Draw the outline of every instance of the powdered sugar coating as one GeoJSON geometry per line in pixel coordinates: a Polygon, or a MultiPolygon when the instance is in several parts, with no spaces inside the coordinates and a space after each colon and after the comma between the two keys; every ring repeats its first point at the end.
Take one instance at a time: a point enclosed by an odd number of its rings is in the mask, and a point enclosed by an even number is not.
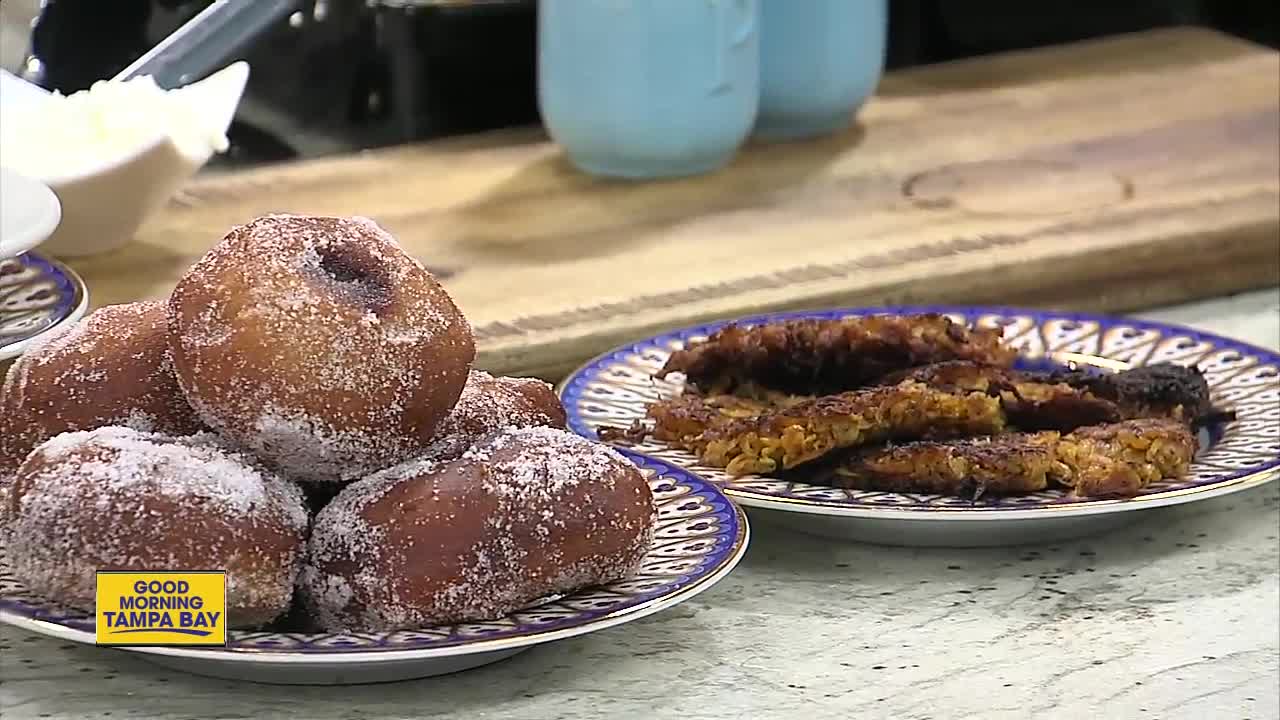
{"type": "Polygon", "coordinates": [[[463,435],[475,438],[505,428],[544,426],[564,428],[566,420],[564,409],[550,384],[536,378],[510,377],[496,377],[484,371],[472,370],[458,400],[437,431],[437,437],[463,435]]]}
{"type": "Polygon", "coordinates": [[[565,428],[566,417],[564,409],[550,384],[537,378],[496,377],[484,371],[473,369],[457,402],[438,428],[432,443],[420,456],[438,460],[455,458],[467,450],[481,438],[503,429],[542,426],[565,428]]]}
{"type": "Polygon", "coordinates": [[[297,479],[313,481],[350,480],[402,461],[422,451],[461,392],[475,352],[471,329],[446,293],[417,260],[406,254],[389,234],[367,219],[272,214],[233,230],[190,269],[177,286],[169,303],[171,336],[179,382],[200,418],[227,437],[297,479]]]}
{"type": "Polygon", "coordinates": [[[69,607],[93,609],[96,570],[226,570],[227,576],[228,621],[239,628],[269,622],[288,607],[303,551],[308,518],[300,489],[245,456],[224,450],[221,440],[209,434],[180,438],[138,432],[126,427],[107,427],[85,432],[64,433],[38,446],[15,476],[8,498],[10,560],[14,574],[31,590],[69,607]]]}
{"type": "Polygon", "coordinates": [[[315,519],[300,583],[304,598],[322,627],[335,631],[386,631],[498,618],[541,598],[618,580],[635,572],[652,542],[656,513],[652,492],[637,468],[615,451],[556,428],[534,427],[504,430],[489,437],[457,459],[447,461],[415,460],[376,474],[344,489],[315,519]]]}
{"type": "Polygon", "coordinates": [[[86,430],[109,425],[123,425],[147,432],[186,434],[200,430],[200,424],[176,383],[168,344],[166,311],[164,301],[144,301],[100,308],[79,321],[54,332],[31,347],[9,368],[0,391],[0,477],[13,472],[37,444],[62,432],[86,430]]]}

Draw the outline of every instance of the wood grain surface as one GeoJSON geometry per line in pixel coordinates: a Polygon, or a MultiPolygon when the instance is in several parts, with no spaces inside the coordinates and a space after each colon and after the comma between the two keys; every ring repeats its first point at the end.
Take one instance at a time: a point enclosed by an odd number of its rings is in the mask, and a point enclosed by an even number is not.
{"type": "Polygon", "coordinates": [[[380,221],[442,278],[476,328],[484,368],[554,377],[595,353],[663,328],[761,310],[853,304],[975,302],[1121,311],[1280,284],[1280,55],[1206,31],[1176,29],[893,73],[847,133],[817,141],[749,147],[730,168],[710,176],[648,184],[593,180],[571,170],[556,147],[532,131],[425,144],[198,178],[143,230],[135,242],[115,253],[71,262],[89,284],[95,306],[164,295],[182,271],[231,227],[266,212],[362,214],[380,221]]]}

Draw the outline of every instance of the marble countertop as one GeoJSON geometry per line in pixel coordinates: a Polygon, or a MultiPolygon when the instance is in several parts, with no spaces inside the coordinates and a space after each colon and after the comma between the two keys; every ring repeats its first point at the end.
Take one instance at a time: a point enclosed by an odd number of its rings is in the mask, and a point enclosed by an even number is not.
{"type": "MultiPolygon", "coordinates": [[[[714,589],[675,609],[622,627],[533,649],[504,662],[454,676],[365,687],[277,687],[204,679],[157,668],[124,652],[75,646],[0,627],[0,718],[317,718],[472,718],[492,720],[546,720],[596,717],[695,720],[733,718],[909,718],[1000,720],[1004,718],[1280,718],[1280,483],[1189,506],[1149,511],[1133,526],[1095,539],[1029,548],[969,550],[914,550],[844,544],[790,533],[756,521],[751,549],[738,570],[714,589]]],[[[1150,317],[1187,324],[1280,349],[1280,289],[1146,313],[1150,317]]]]}

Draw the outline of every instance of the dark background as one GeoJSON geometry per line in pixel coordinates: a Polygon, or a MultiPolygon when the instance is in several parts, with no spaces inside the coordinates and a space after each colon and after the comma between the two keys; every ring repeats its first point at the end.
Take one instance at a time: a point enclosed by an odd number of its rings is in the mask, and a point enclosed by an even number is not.
{"type": "MultiPolygon", "coordinates": [[[[305,0],[293,22],[282,22],[254,40],[243,53],[254,67],[246,110],[232,132],[233,152],[222,163],[251,164],[358,147],[366,147],[536,123],[535,62],[536,3],[531,0],[478,2],[468,7],[434,7],[419,0],[305,0]],[[294,139],[307,135],[323,135],[332,141],[305,147],[294,139]]],[[[892,0],[888,60],[890,69],[1162,27],[1196,25],[1216,28],[1271,47],[1280,47],[1280,4],[1270,0],[1067,1],[983,0],[892,0]]],[[[34,34],[34,50],[45,66],[41,84],[69,93],[117,72],[206,3],[178,0],[52,0],[34,34]]]]}

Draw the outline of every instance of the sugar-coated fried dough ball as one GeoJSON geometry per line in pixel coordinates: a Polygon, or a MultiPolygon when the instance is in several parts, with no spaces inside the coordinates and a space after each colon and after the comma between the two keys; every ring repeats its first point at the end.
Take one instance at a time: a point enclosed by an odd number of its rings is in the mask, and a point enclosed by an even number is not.
{"type": "Polygon", "coordinates": [[[462,392],[476,351],[470,327],[448,295],[421,263],[407,254],[388,233],[368,219],[273,214],[234,229],[187,272],[175,288],[169,304],[171,339],[178,381],[201,419],[226,437],[297,480],[349,481],[411,458],[424,449],[462,392]]]}
{"type": "Polygon", "coordinates": [[[486,438],[460,458],[443,462],[414,460],[348,486],[316,516],[300,585],[304,601],[322,626],[330,630],[384,631],[499,618],[541,598],[614,581],[636,572],[652,541],[656,519],[654,499],[647,481],[635,466],[613,450],[558,429],[535,427],[505,430],[486,438]]]}
{"type": "Polygon", "coordinates": [[[9,490],[6,508],[8,555],[13,574],[31,591],[63,605],[89,610],[94,608],[96,571],[224,570],[227,574],[227,620],[231,627],[250,627],[269,622],[288,609],[305,545],[308,516],[298,487],[241,455],[225,450],[218,439],[207,433],[185,438],[174,438],[109,426],[91,431],[62,434],[40,445],[20,467],[9,490]]]}
{"type": "Polygon", "coordinates": [[[9,369],[0,392],[0,478],[13,473],[36,445],[62,432],[88,430],[110,425],[125,425],[142,431],[181,435],[197,432],[202,426],[184,397],[174,377],[168,341],[165,305],[163,301],[145,301],[104,307],[52,334],[21,355],[9,369]]]}

